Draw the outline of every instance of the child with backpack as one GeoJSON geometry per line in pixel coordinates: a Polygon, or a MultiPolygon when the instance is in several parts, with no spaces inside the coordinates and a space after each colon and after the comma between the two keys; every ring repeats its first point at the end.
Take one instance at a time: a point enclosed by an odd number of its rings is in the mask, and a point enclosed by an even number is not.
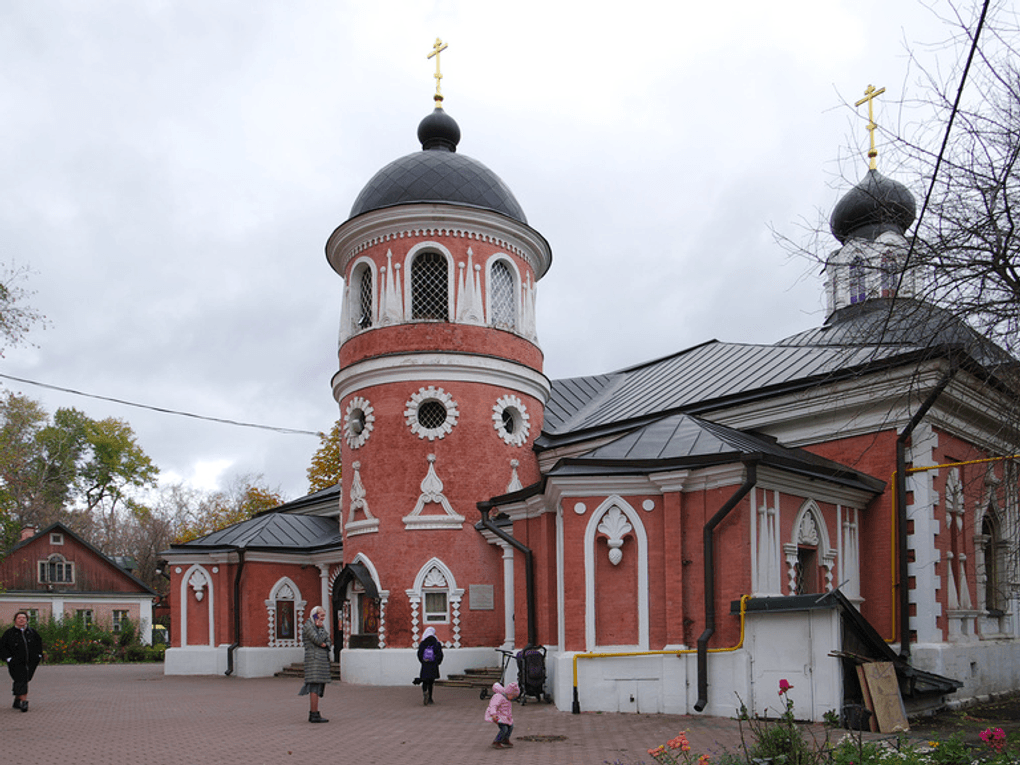
{"type": "Polygon", "coordinates": [[[492,685],[492,696],[485,714],[485,721],[496,723],[499,729],[496,738],[492,743],[492,747],[498,749],[514,747],[510,740],[513,728],[513,719],[512,700],[520,696],[520,690],[518,684],[511,682],[505,688],[498,682],[492,685]]]}
{"type": "Polygon", "coordinates": [[[442,647],[435,635],[434,627],[428,627],[425,631],[422,640],[419,645],[417,654],[421,667],[419,677],[422,686],[423,698],[423,705],[433,704],[433,686],[435,681],[440,675],[439,667],[443,660],[443,652],[442,647]]]}

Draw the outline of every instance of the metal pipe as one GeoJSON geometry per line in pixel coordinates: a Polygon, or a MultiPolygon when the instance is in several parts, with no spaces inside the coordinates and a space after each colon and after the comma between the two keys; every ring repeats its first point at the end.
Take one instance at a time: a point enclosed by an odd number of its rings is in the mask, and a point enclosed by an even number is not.
{"type": "Polygon", "coordinates": [[[704,710],[708,702],[707,644],[715,631],[715,608],[714,561],[713,549],[714,543],[714,530],[737,504],[753,489],[757,479],[757,459],[746,461],[747,474],[744,483],[706,524],[703,529],[704,559],[704,567],[705,629],[697,642],[698,699],[694,706],[695,711],[700,712],[704,710]]]}
{"type": "Polygon", "coordinates": [[[227,669],[224,675],[229,676],[233,673],[234,665],[234,651],[241,645],[241,624],[240,601],[240,581],[245,562],[244,558],[245,552],[242,548],[236,548],[238,555],[238,563],[235,575],[233,589],[234,602],[233,606],[234,636],[234,642],[228,647],[227,656],[227,669]]]}
{"type": "Polygon", "coordinates": [[[492,503],[484,501],[475,503],[481,514],[482,526],[519,551],[525,556],[525,573],[527,612],[528,647],[537,646],[533,566],[533,555],[532,550],[518,540],[495,525],[489,517],[489,512],[493,507],[492,503]]]}

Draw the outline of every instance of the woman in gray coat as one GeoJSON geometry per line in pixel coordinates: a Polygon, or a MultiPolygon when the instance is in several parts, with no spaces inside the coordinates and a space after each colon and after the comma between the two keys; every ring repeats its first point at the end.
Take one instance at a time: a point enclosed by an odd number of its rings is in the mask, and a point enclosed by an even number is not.
{"type": "Polygon", "coordinates": [[[324,695],[324,685],[331,682],[331,673],[329,657],[330,639],[325,626],[326,613],[320,605],[311,610],[311,618],[304,624],[302,632],[304,647],[304,684],[298,695],[310,695],[309,723],[327,723],[328,719],[322,718],[318,710],[318,699],[324,695]]]}

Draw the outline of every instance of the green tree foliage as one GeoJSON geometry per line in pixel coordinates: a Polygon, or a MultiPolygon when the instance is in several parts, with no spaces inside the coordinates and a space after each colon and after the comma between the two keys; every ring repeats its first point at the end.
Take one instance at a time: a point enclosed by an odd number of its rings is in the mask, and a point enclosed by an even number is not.
{"type": "Polygon", "coordinates": [[[342,421],[338,420],[328,434],[320,434],[320,445],[312,458],[311,464],[307,471],[310,493],[329,488],[340,482],[342,475],[341,452],[341,446],[343,435],[343,428],[342,421]]]}
{"type": "Polygon", "coordinates": [[[49,419],[39,403],[10,392],[0,402],[0,505],[9,520],[19,527],[27,525],[44,526],[60,520],[109,554],[119,554],[119,528],[122,512],[129,513],[138,508],[137,501],[143,491],[155,485],[158,469],[138,444],[133,431],[126,422],[113,418],[94,420],[76,409],[62,407],[49,419]]]}

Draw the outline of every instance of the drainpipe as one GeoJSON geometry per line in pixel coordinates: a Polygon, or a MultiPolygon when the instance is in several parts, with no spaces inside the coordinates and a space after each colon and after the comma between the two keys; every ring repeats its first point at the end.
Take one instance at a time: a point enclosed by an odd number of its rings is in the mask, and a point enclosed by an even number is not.
{"type": "Polygon", "coordinates": [[[700,712],[704,710],[708,702],[707,644],[715,631],[715,598],[713,546],[715,529],[738,503],[754,488],[757,478],[757,459],[745,461],[747,472],[744,483],[706,524],[703,529],[704,567],[705,630],[697,641],[698,699],[694,706],[695,711],[700,712]]]}
{"type": "Polygon", "coordinates": [[[900,658],[910,660],[908,552],[908,523],[906,507],[906,445],[916,427],[947,386],[957,371],[957,363],[951,356],[949,368],[943,378],[927,397],[908,424],[899,435],[896,442],[896,478],[894,490],[895,513],[897,533],[897,576],[899,581],[898,606],[900,617],[900,658]]]}
{"type": "Polygon", "coordinates": [[[533,555],[531,549],[515,538],[498,527],[489,517],[489,511],[494,507],[492,503],[483,501],[475,503],[481,514],[482,526],[512,546],[523,554],[525,558],[525,570],[527,614],[528,647],[537,646],[533,566],[533,555]]]}
{"type": "Polygon", "coordinates": [[[234,670],[234,651],[241,645],[241,624],[240,601],[240,582],[245,562],[244,558],[245,552],[242,548],[236,548],[238,555],[238,564],[235,576],[233,588],[234,616],[234,633],[235,641],[228,647],[227,658],[228,660],[225,675],[230,676],[234,670]]]}

